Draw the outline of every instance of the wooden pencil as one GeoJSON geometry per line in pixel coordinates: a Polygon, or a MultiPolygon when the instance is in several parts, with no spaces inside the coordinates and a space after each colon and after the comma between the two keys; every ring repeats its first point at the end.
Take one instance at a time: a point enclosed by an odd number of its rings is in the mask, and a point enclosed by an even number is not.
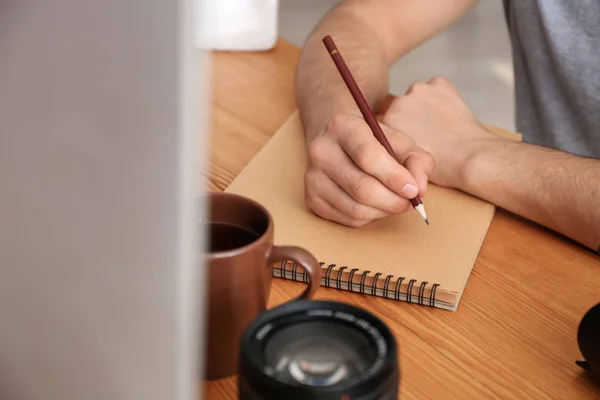
{"type": "MultiPolygon", "coordinates": [[[[399,160],[392,148],[368,103],[364,97],[338,49],[330,35],[323,37],[323,42],[329,53],[341,76],[344,81],[368,125],[376,138],[391,156],[400,164],[399,160]]],[[[424,206],[418,194],[415,198],[409,200],[411,204],[428,225],[429,223],[424,206]]]]}

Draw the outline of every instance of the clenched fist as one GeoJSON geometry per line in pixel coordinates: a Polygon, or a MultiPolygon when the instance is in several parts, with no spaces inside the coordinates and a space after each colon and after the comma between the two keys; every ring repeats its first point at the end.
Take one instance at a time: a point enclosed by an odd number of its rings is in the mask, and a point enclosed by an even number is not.
{"type": "Polygon", "coordinates": [[[480,143],[498,140],[497,136],[483,127],[476,118],[456,89],[448,80],[440,77],[430,79],[427,83],[423,82],[414,83],[408,90],[405,95],[395,98],[385,113],[382,120],[385,124],[403,132],[420,147],[431,153],[435,158],[437,167],[435,173],[429,176],[430,181],[438,185],[461,188],[460,180],[462,175],[461,171],[468,162],[470,155],[482,148],[480,143]]]}
{"type": "Polygon", "coordinates": [[[411,208],[409,200],[418,195],[424,196],[427,188],[428,178],[434,173],[435,163],[432,155],[417,146],[410,138],[400,132],[382,124],[382,128],[401,163],[397,162],[376,139],[366,122],[356,115],[343,114],[333,116],[326,125],[322,132],[311,141],[308,146],[309,163],[305,176],[305,187],[306,203],[313,212],[322,218],[353,227],[360,227],[372,221],[392,214],[405,212],[411,208]]]}

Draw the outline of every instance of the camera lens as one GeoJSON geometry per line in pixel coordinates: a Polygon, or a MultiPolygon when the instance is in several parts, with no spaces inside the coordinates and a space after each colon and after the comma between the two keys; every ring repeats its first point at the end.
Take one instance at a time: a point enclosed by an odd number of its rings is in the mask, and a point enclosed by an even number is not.
{"type": "Polygon", "coordinates": [[[300,300],[285,304],[264,313],[251,323],[242,337],[238,380],[240,400],[301,399],[346,399],[381,400],[396,399],[398,394],[399,372],[395,340],[383,322],[365,310],[343,303],[323,301],[300,300]]]}
{"type": "Polygon", "coordinates": [[[285,327],[274,333],[265,347],[265,356],[267,365],[273,365],[273,377],[287,383],[300,383],[311,386],[331,386],[346,381],[351,381],[360,377],[376,359],[376,351],[366,336],[346,325],[336,324],[330,324],[325,321],[308,321],[285,327]]]}

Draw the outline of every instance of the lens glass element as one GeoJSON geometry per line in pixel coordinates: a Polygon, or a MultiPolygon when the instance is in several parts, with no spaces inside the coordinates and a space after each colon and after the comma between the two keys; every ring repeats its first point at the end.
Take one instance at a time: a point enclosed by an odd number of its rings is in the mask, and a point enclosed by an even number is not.
{"type": "Polygon", "coordinates": [[[364,333],[355,329],[351,329],[348,325],[324,320],[306,321],[290,326],[283,327],[274,332],[266,345],[265,352],[267,364],[273,367],[273,377],[285,383],[318,387],[334,386],[349,381],[353,381],[360,377],[375,361],[377,356],[376,347],[364,333]]]}

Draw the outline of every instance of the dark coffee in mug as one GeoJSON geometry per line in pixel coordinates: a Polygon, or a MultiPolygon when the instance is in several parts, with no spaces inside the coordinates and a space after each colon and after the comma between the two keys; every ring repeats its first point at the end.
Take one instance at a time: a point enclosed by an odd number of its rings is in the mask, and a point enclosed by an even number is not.
{"type": "Polygon", "coordinates": [[[250,229],[240,226],[228,223],[220,222],[211,222],[207,224],[209,242],[208,247],[208,252],[216,252],[232,250],[236,248],[245,246],[253,242],[260,237],[258,234],[250,229]]]}
{"type": "Polygon", "coordinates": [[[304,249],[293,246],[277,246],[273,244],[273,234],[274,230],[272,217],[263,206],[252,200],[238,195],[226,193],[211,193],[207,195],[208,219],[202,223],[201,229],[206,229],[208,240],[203,256],[208,273],[208,284],[204,285],[208,292],[208,318],[206,327],[205,360],[206,379],[210,380],[228,377],[237,372],[240,340],[245,329],[257,316],[266,310],[272,277],[272,266],[283,261],[292,261],[304,268],[310,278],[308,287],[298,298],[307,299],[312,298],[320,284],[321,274],[318,262],[313,255],[304,249]]]}

